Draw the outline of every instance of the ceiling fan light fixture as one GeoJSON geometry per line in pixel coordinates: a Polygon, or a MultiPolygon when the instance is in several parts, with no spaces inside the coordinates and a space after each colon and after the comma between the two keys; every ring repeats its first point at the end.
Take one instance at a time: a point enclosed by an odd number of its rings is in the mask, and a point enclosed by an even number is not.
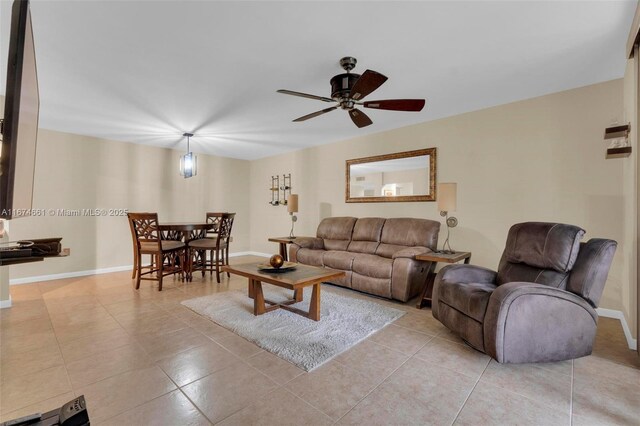
{"type": "Polygon", "coordinates": [[[347,72],[339,74],[330,79],[331,93],[331,98],[282,89],[276,91],[279,93],[338,104],[334,106],[308,114],[293,120],[295,122],[300,122],[317,117],[338,108],[347,111],[354,124],[359,128],[371,125],[372,121],[364,112],[354,109],[356,105],[372,109],[411,112],[418,112],[422,110],[425,104],[425,99],[391,99],[368,102],[362,102],[362,99],[380,87],[388,78],[377,71],[367,70],[361,75],[351,72],[358,61],[352,57],[345,57],[340,60],[340,65],[347,72]]]}
{"type": "Polygon", "coordinates": [[[186,178],[194,177],[197,173],[197,155],[193,154],[190,150],[190,138],[194,135],[191,133],[184,133],[183,136],[187,137],[187,153],[180,157],[180,175],[186,178]]]}

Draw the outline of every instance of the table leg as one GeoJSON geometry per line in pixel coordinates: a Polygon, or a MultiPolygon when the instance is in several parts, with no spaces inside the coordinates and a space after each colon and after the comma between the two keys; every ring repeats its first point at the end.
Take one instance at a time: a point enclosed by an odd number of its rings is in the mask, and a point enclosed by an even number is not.
{"type": "Polygon", "coordinates": [[[250,278],[248,280],[248,297],[252,299],[254,298],[254,280],[250,278]]]}
{"type": "Polygon", "coordinates": [[[434,271],[437,263],[433,261],[426,276],[424,287],[417,305],[416,308],[421,309],[425,306],[430,305],[432,299],[432,295],[433,287],[436,275],[434,271]]]}
{"type": "Polygon", "coordinates": [[[294,299],[296,303],[299,302],[303,301],[303,289],[297,289],[295,290],[294,291],[294,299]]]}
{"type": "Polygon", "coordinates": [[[309,318],[316,321],[320,321],[320,310],[321,302],[320,291],[321,283],[313,284],[312,296],[311,296],[309,312],[309,318]]]}
{"type": "Polygon", "coordinates": [[[279,252],[282,257],[284,261],[288,261],[287,246],[287,244],[282,242],[280,242],[279,245],[279,252]]]}
{"type": "Polygon", "coordinates": [[[263,315],[266,311],[265,302],[261,282],[257,280],[253,280],[254,296],[254,315],[263,315]]]}

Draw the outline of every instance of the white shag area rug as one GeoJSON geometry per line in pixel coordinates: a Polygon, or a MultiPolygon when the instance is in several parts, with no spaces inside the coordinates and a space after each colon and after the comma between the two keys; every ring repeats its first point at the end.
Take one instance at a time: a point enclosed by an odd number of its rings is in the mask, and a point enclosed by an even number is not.
{"type": "MultiPolygon", "coordinates": [[[[257,316],[253,316],[253,300],[247,296],[247,291],[238,290],[225,292],[183,301],[184,306],[243,337],[248,340],[307,371],[312,370],[341,353],[405,314],[403,311],[368,301],[349,297],[329,291],[323,286],[321,297],[321,320],[317,322],[288,311],[280,309],[257,316]]],[[[292,298],[292,291],[269,285],[263,285],[265,298],[277,302],[292,298]]],[[[310,286],[304,290],[304,300],[291,306],[308,311],[311,290],[310,286]]]]}

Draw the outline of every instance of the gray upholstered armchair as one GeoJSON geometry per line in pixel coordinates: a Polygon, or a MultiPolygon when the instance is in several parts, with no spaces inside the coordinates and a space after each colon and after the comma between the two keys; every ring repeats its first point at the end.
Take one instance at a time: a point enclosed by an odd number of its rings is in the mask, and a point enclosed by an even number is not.
{"type": "Polygon", "coordinates": [[[496,272],[474,265],[450,265],[440,271],[435,279],[432,302],[433,316],[475,348],[504,363],[547,362],[577,358],[591,354],[598,316],[595,310],[600,299],[617,245],[616,241],[604,239],[592,239],[585,243],[580,243],[585,231],[577,226],[550,223],[529,222],[513,225],[509,232],[505,249],[496,272]]]}

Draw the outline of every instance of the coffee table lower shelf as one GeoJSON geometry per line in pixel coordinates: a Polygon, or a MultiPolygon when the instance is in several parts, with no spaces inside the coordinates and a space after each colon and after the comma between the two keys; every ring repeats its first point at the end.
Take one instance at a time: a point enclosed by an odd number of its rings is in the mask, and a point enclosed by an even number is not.
{"type": "Polygon", "coordinates": [[[288,306],[303,301],[303,289],[294,290],[294,298],[281,302],[275,302],[264,298],[262,286],[262,282],[257,280],[249,279],[248,296],[254,300],[254,315],[260,315],[281,308],[316,321],[320,321],[320,309],[321,293],[320,289],[321,283],[315,284],[313,286],[312,294],[310,302],[310,308],[308,312],[302,310],[294,307],[288,306]]]}

